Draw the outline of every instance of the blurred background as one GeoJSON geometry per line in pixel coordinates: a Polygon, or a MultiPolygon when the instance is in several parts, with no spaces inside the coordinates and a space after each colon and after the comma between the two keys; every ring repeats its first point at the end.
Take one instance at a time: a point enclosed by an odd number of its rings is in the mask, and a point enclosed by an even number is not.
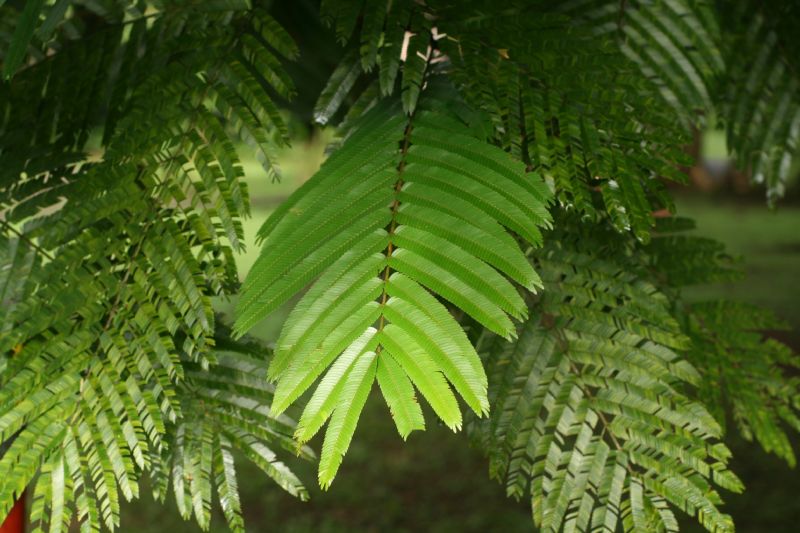
{"type": "MultiPolygon", "coordinates": [[[[257,469],[243,460],[237,463],[246,525],[252,532],[392,532],[415,531],[446,532],[520,532],[533,530],[528,502],[506,499],[502,486],[488,478],[487,462],[462,434],[453,434],[428,414],[429,430],[413,433],[405,443],[398,436],[384,402],[374,398],[367,405],[350,450],[332,488],[325,493],[317,487],[315,465],[294,461],[291,466],[299,473],[311,492],[311,501],[303,504],[285,493],[257,469]]],[[[791,326],[789,331],[769,332],[800,352],[800,193],[796,179],[787,197],[772,211],[766,205],[762,189],[748,187],[748,177],[734,170],[729,162],[723,133],[713,130],[698,134],[691,149],[700,163],[689,170],[690,184],[674,188],[679,215],[696,219],[699,233],[725,242],[730,253],[743,256],[748,277],[739,283],[693,288],[692,298],[723,297],[743,300],[771,308],[791,326]]],[[[742,495],[726,494],[727,511],[734,516],[738,532],[797,532],[800,524],[800,476],[781,461],[733,435],[728,439],[734,453],[733,469],[741,476],[748,490],[742,495]]],[[[245,160],[252,203],[252,216],[244,225],[249,250],[238,258],[241,277],[245,275],[259,253],[254,241],[256,231],[275,207],[315,172],[322,162],[330,135],[324,131],[305,132],[301,127],[295,132],[293,146],[281,155],[282,181],[273,184],[255,160],[245,160]]],[[[122,530],[149,533],[200,531],[196,523],[181,520],[171,499],[165,507],[153,501],[145,488],[141,499],[122,508],[122,530]]],[[[275,341],[287,309],[265,320],[251,332],[266,342],[275,341]]],[[[216,508],[211,531],[226,531],[224,521],[216,508]]],[[[219,301],[218,310],[230,318],[235,301],[219,301]]],[[[683,521],[681,531],[702,531],[690,518],[683,521]]],[[[800,439],[794,436],[795,447],[800,450],[800,439]]]]}

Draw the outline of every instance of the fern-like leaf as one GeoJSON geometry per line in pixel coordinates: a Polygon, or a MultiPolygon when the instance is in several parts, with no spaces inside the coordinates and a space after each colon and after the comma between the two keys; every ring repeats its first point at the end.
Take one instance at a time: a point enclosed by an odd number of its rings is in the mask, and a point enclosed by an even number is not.
{"type": "Polygon", "coordinates": [[[569,236],[552,237],[551,244],[535,256],[546,289],[513,343],[500,342],[491,336],[482,338],[480,347],[486,352],[491,400],[496,407],[490,419],[478,423],[477,432],[490,457],[492,475],[504,481],[509,494],[519,498],[530,492],[535,522],[545,531],[617,530],[620,523],[625,531],[677,531],[677,522],[667,503],[695,516],[711,531],[732,531],[732,520],[717,509],[721,501],[710,482],[735,491],[742,489],[738,480],[725,466],[730,454],[723,444],[714,441],[722,431],[717,423],[705,409],[682,394],[681,382],[697,383],[698,373],[676,353],[689,345],[669,311],[665,297],[624,267],[601,260],[594,251],[571,244],[569,236]]]}
{"type": "MultiPolygon", "coordinates": [[[[263,348],[251,342],[235,342],[222,327],[216,335],[215,362],[208,371],[187,357],[182,362],[185,375],[176,392],[182,403],[181,418],[173,423],[161,421],[157,406],[153,412],[160,429],[154,434],[147,416],[140,414],[148,409],[143,400],[139,405],[130,402],[137,395],[126,390],[126,385],[112,382],[99,365],[78,384],[82,389],[81,399],[76,404],[71,386],[79,383],[77,377],[49,386],[50,401],[30,397],[30,403],[48,409],[18,431],[0,465],[8,473],[0,487],[0,500],[6,505],[26,486],[38,468],[42,469],[35,486],[32,519],[39,530],[65,531],[75,511],[83,531],[118,528],[121,496],[128,500],[138,497],[139,473],[152,467],[151,475],[156,497],[163,500],[171,480],[179,513],[186,519],[194,515],[201,529],[208,530],[214,488],[231,531],[244,531],[233,454],[236,449],[287,491],[305,501],[309,495],[297,477],[276,455],[275,446],[309,459],[315,456],[307,446],[298,450],[291,437],[296,423],[285,415],[274,415],[269,407],[274,389],[262,379],[268,361],[263,348]],[[167,433],[169,438],[160,440],[152,438],[167,433]]],[[[20,405],[0,415],[0,427],[6,428],[20,405]]]]}
{"type": "Polygon", "coordinates": [[[299,422],[297,438],[307,442],[331,416],[321,459],[320,483],[329,485],[348,446],[366,396],[376,375],[403,437],[423,423],[411,389],[412,382],[446,424],[456,430],[461,424],[461,415],[448,381],[476,414],[488,412],[485,374],[476,353],[450,312],[429,291],[441,296],[505,338],[515,334],[510,317],[523,318],[526,313],[522,298],[506,276],[531,292],[541,286],[538,277],[507,230],[512,230],[533,246],[542,242],[539,227],[549,225],[547,189],[535,174],[528,174],[503,153],[471,135],[468,128],[443,109],[421,109],[409,118],[385,103],[367,114],[360,127],[311,179],[265,223],[259,234],[266,241],[260,256],[243,285],[235,329],[243,333],[313,281],[313,285],[292,311],[281,333],[269,376],[277,381],[274,409],[279,412],[287,408],[328,368],[299,422]]]}
{"type": "Polygon", "coordinates": [[[234,450],[244,456],[289,493],[303,500],[308,500],[308,492],[294,473],[280,460],[274,448],[279,447],[308,459],[316,457],[309,447],[296,448],[292,439],[295,421],[285,415],[277,415],[270,409],[274,388],[262,379],[267,362],[264,348],[252,342],[234,342],[223,329],[216,337],[215,362],[207,371],[191,361],[185,361],[186,377],[180,396],[183,402],[183,416],[175,426],[168,428],[173,438],[166,446],[163,458],[164,468],[154,472],[153,481],[159,489],[157,496],[163,500],[170,480],[179,512],[187,520],[193,513],[202,530],[209,530],[212,492],[216,491],[224,515],[231,531],[245,531],[234,461],[234,450]]]}
{"type": "Polygon", "coordinates": [[[781,324],[769,313],[754,306],[722,301],[692,304],[688,306],[689,334],[694,342],[688,358],[699,370],[703,377],[701,391],[705,403],[711,407],[718,420],[724,423],[728,405],[738,430],[748,440],[755,440],[768,452],[775,453],[791,466],[796,466],[796,457],[783,425],[800,432],[800,380],[795,374],[800,367],[798,359],[787,346],[773,339],[765,339],[759,330],[781,328],[781,324]]]}
{"type": "Polygon", "coordinates": [[[766,186],[768,198],[772,203],[785,194],[787,180],[792,177],[800,148],[800,75],[794,29],[800,21],[800,9],[793,3],[764,3],[742,0],[722,14],[726,30],[722,44],[727,70],[719,81],[719,111],[726,125],[728,146],[736,157],[740,168],[750,170],[753,181],[766,186]]]}
{"type": "MultiPolygon", "coordinates": [[[[0,471],[9,472],[0,485],[0,513],[8,510],[19,493],[42,471],[35,490],[35,515],[40,527],[65,528],[74,512],[83,531],[118,528],[120,500],[136,498],[141,473],[163,467],[164,457],[184,421],[184,407],[198,417],[187,373],[214,364],[218,329],[211,298],[232,293],[239,283],[232,251],[243,249],[241,219],[250,209],[237,144],[249,136],[273,149],[285,142],[285,126],[273,98],[292,96],[292,87],[275,52],[297,55],[291,40],[261,8],[242,14],[243,2],[222,2],[190,17],[185,5],[144,15],[133,10],[124,37],[121,25],[100,23],[65,51],[54,46],[46,59],[34,58],[1,89],[4,118],[0,124],[0,209],[1,296],[0,328],[0,441],[13,440],[10,451],[0,458],[0,471]],[[84,151],[90,132],[103,133],[103,153],[89,157],[84,151]],[[30,114],[42,117],[31,129],[30,114]]],[[[273,458],[268,443],[288,441],[295,424],[288,418],[275,425],[264,414],[272,390],[261,391],[257,409],[247,393],[229,408],[230,447],[247,449],[278,483],[297,496],[305,495],[297,479],[273,458]]],[[[210,419],[199,434],[187,434],[185,455],[199,474],[188,488],[191,508],[201,526],[208,526],[212,479],[224,444],[211,438],[210,419]]],[[[223,460],[221,488],[232,527],[236,525],[235,482],[223,460]]]]}
{"type": "Polygon", "coordinates": [[[719,242],[685,233],[695,225],[687,219],[666,219],[659,222],[657,235],[650,244],[637,251],[636,257],[644,263],[674,302],[673,311],[692,343],[684,353],[701,374],[699,389],[701,398],[724,428],[728,419],[732,418],[740,434],[748,441],[756,440],[767,452],[775,453],[794,467],[796,459],[786,428],[799,432],[800,382],[794,374],[800,363],[790,348],[775,339],[765,337],[764,330],[779,330],[785,327],[771,312],[753,305],[729,301],[685,301],[681,289],[686,285],[736,280],[742,276],[719,242]]]}

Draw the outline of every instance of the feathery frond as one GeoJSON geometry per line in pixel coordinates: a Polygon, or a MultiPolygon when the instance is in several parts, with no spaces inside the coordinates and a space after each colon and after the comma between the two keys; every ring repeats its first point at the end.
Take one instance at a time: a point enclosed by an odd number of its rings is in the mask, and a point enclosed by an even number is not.
{"type": "Polygon", "coordinates": [[[698,386],[701,398],[724,429],[731,416],[739,432],[748,441],[756,440],[765,451],[775,453],[793,466],[797,463],[785,427],[799,432],[800,382],[795,374],[800,362],[789,347],[774,339],[765,337],[764,330],[779,330],[786,327],[770,312],[753,305],[723,300],[694,302],[682,300],[681,289],[687,285],[735,280],[741,277],[741,272],[733,267],[731,257],[724,253],[724,247],[715,241],[684,233],[694,227],[690,220],[661,220],[655,239],[636,254],[655,275],[658,281],[672,296],[674,313],[692,342],[685,356],[697,368],[701,376],[698,386]]]}
{"type": "Polygon", "coordinates": [[[719,111],[726,127],[729,149],[734,153],[741,168],[750,171],[753,181],[765,184],[769,200],[773,202],[784,195],[786,182],[796,171],[800,144],[800,65],[796,58],[800,48],[795,43],[796,26],[800,21],[800,9],[792,2],[765,3],[741,0],[723,13],[725,25],[723,45],[727,70],[718,83],[719,111]]]}
{"type": "Polygon", "coordinates": [[[661,180],[665,178],[680,182],[686,179],[677,166],[687,163],[681,144],[686,141],[684,129],[641,73],[641,68],[620,50],[613,36],[586,25],[568,9],[556,9],[543,3],[515,2],[505,11],[490,17],[474,17],[455,8],[442,14],[441,29],[451,38],[442,40],[440,49],[451,60],[449,73],[457,82],[466,101],[489,113],[496,142],[545,177],[555,190],[558,204],[598,223],[607,215],[619,232],[633,232],[638,239],[646,241],[654,223],[652,212],[674,208],[661,180]]]}
{"type": "Polygon", "coordinates": [[[422,426],[422,416],[413,394],[412,383],[451,429],[461,427],[461,414],[448,381],[476,414],[488,413],[485,375],[478,357],[458,323],[432,293],[441,296],[499,335],[509,338],[515,332],[510,318],[522,319],[526,313],[523,299],[509,278],[531,292],[541,283],[508,230],[514,231],[533,247],[541,243],[540,227],[549,225],[548,192],[536,174],[527,174],[504,153],[475,137],[459,117],[433,97],[409,118],[392,104],[381,104],[366,115],[361,126],[323,166],[321,170],[270,217],[259,232],[266,244],[242,287],[236,330],[243,332],[313,282],[285,323],[268,376],[277,381],[274,410],[283,412],[328,368],[299,421],[297,439],[304,443],[331,417],[320,459],[320,483],[326,487],[332,480],[352,437],[356,421],[376,377],[403,437],[422,426]]]}
{"type": "Polygon", "coordinates": [[[765,338],[760,330],[783,328],[771,313],[757,307],[734,302],[716,301],[690,304],[687,309],[688,331],[693,343],[688,358],[698,369],[703,377],[700,390],[704,403],[709,406],[720,422],[726,421],[726,408],[730,410],[739,432],[748,440],[756,439],[766,452],[774,453],[786,461],[793,468],[796,464],[796,458],[784,426],[800,433],[800,380],[798,373],[800,362],[790,348],[774,339],[765,338]]]}
{"type": "Polygon", "coordinates": [[[180,514],[187,520],[193,513],[202,529],[209,530],[212,487],[217,493],[220,505],[231,531],[244,531],[244,527],[234,460],[234,450],[244,456],[288,492],[303,500],[308,500],[308,493],[299,479],[278,457],[275,450],[276,446],[309,460],[316,457],[308,447],[297,448],[292,438],[296,422],[285,415],[276,415],[270,408],[274,390],[263,378],[268,363],[264,348],[251,342],[232,341],[224,330],[215,339],[215,361],[208,370],[188,360],[183,363],[186,375],[178,393],[182,400],[182,418],[172,427],[167,427],[171,438],[162,452],[162,468],[153,471],[153,484],[159,491],[156,496],[164,501],[168,484],[172,482],[175,499],[180,514]]]}
{"type": "MultiPolygon", "coordinates": [[[[236,142],[250,139],[272,151],[286,141],[285,127],[273,99],[291,97],[292,88],[273,49],[296,55],[291,40],[262,9],[240,13],[221,6],[199,17],[179,7],[125,21],[125,28],[110,23],[40,60],[35,58],[2,89],[0,204],[3,297],[0,381],[0,441],[12,439],[10,450],[0,458],[0,470],[7,473],[0,487],[0,515],[9,509],[15,498],[33,480],[40,468],[35,515],[52,529],[66,528],[74,506],[83,531],[119,527],[119,499],[136,497],[141,473],[151,469],[174,443],[176,430],[201,406],[188,402],[186,364],[207,370],[215,359],[215,337],[219,332],[210,299],[234,293],[239,283],[232,251],[243,249],[241,218],[248,214],[249,202],[236,142]],[[87,140],[103,135],[103,152],[87,156],[87,140]],[[42,117],[33,128],[26,121],[32,116],[42,117]]],[[[305,498],[299,480],[271,458],[267,417],[255,422],[242,410],[255,408],[246,404],[230,416],[231,445],[251,451],[282,487],[305,498]]],[[[199,524],[207,526],[209,485],[191,491],[199,524]]],[[[208,448],[206,441],[197,450],[205,468],[208,448]]],[[[235,527],[235,509],[229,513],[235,527]]]]}
{"type": "MultiPolygon", "coordinates": [[[[41,471],[35,486],[32,519],[40,531],[66,531],[74,512],[84,531],[98,531],[102,525],[112,531],[119,526],[120,495],[129,500],[139,496],[139,474],[153,466],[151,475],[156,497],[164,501],[168,484],[172,482],[178,509],[185,520],[194,514],[201,529],[209,530],[212,488],[216,490],[223,511],[231,531],[244,531],[237,486],[233,450],[238,450],[286,490],[302,499],[307,499],[307,492],[294,474],[278,460],[273,447],[278,446],[292,452],[297,451],[291,438],[295,422],[286,416],[273,416],[269,408],[273,390],[261,378],[267,363],[264,349],[252,343],[234,342],[222,328],[217,334],[211,369],[205,369],[187,358],[181,361],[186,378],[176,386],[176,394],[182,401],[181,418],[173,423],[162,420],[156,407],[150,407],[155,416],[150,419],[138,414],[149,409],[143,397],[137,406],[126,385],[111,380],[117,377],[105,375],[100,367],[80,381],[81,400],[76,404],[71,386],[78,381],[64,378],[60,384],[49,386],[50,402],[47,411],[19,432],[2,462],[8,474],[2,487],[2,501],[8,501],[8,494],[22,490],[41,463],[41,471]]],[[[305,448],[299,450],[305,459],[314,458],[313,452],[305,448]]]]}
{"type": "Polygon", "coordinates": [[[594,29],[597,34],[616,34],[622,52],[640,66],[643,75],[649,79],[677,114],[689,125],[703,120],[705,114],[716,113],[726,129],[729,147],[741,168],[750,172],[754,181],[765,185],[771,203],[783,196],[787,180],[795,170],[800,128],[800,102],[798,92],[797,48],[792,37],[800,17],[800,12],[793,3],[768,3],[740,0],[723,5],[703,0],[643,1],[619,2],[608,0],[577,0],[564,4],[563,9],[594,29]]]}
{"type": "Polygon", "coordinates": [[[670,314],[665,296],[622,265],[600,259],[598,248],[560,233],[548,236],[550,244],[534,256],[546,290],[531,310],[532,317],[520,327],[518,339],[512,343],[498,342],[492,335],[484,336],[478,349],[485,350],[491,402],[496,408],[488,420],[476,423],[475,432],[490,456],[492,475],[505,482],[508,495],[523,497],[529,491],[536,525],[547,531],[574,530],[616,531],[619,523],[625,531],[676,531],[677,523],[669,504],[693,515],[710,531],[733,531],[732,519],[719,511],[720,498],[711,483],[730,490],[742,490],[738,479],[725,467],[730,453],[717,439],[722,429],[707,411],[681,393],[682,383],[698,383],[698,373],[678,355],[689,343],[670,314]]]}
{"type": "Polygon", "coordinates": [[[714,81],[716,76],[724,71],[725,65],[720,48],[720,30],[713,3],[706,0],[685,0],[655,1],[635,0],[623,3],[607,0],[573,0],[560,6],[559,11],[570,14],[580,24],[598,36],[607,36],[617,41],[620,51],[640,68],[641,72],[676,113],[689,125],[703,119],[697,113],[709,109],[713,104],[714,81]]]}

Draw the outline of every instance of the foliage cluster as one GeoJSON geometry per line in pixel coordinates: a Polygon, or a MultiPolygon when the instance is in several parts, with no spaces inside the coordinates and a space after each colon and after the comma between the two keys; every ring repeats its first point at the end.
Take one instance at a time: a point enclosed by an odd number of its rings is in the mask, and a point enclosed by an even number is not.
{"type": "Polygon", "coordinates": [[[722,438],[729,426],[795,465],[786,429],[800,430],[798,361],[787,347],[758,332],[780,324],[765,312],[733,302],[686,303],[683,288],[738,276],[736,265],[718,243],[687,234],[691,221],[676,217],[666,180],[683,182],[687,133],[713,115],[723,123],[736,158],[776,202],[796,165],[800,119],[797,24],[800,12],[793,3],[693,0],[573,0],[568,2],[463,0],[330,0],[289,3],[237,0],[0,0],[0,263],[0,443],[0,517],[24,489],[33,486],[32,519],[39,530],[64,531],[76,519],[83,531],[118,528],[120,500],[138,497],[140,477],[147,475],[158,499],[173,490],[180,514],[208,528],[214,492],[232,531],[244,530],[233,457],[244,456],[299,499],[308,493],[284,461],[293,454],[316,461],[308,441],[324,428],[318,483],[328,488],[340,467],[375,381],[402,438],[425,427],[421,399],[446,426],[467,432],[489,457],[490,471],[512,496],[531,500],[535,525],[546,531],[676,531],[676,509],[694,516],[710,531],[733,531],[718,489],[741,491],[722,438]],[[232,253],[243,248],[242,220],[250,211],[241,157],[254,153],[268,176],[279,178],[275,154],[290,141],[289,124],[299,116],[336,128],[337,138],[323,167],[262,225],[260,257],[241,285],[232,253]],[[294,306],[274,347],[260,346],[244,337],[262,318],[291,301],[294,306]],[[214,313],[212,298],[239,295],[235,324],[225,325],[214,313]]]}

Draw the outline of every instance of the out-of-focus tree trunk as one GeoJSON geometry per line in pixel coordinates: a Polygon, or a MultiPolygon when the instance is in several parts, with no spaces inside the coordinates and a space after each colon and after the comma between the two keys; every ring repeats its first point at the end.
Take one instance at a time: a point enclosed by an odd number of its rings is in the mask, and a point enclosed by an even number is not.
{"type": "Polygon", "coordinates": [[[739,194],[744,194],[752,190],[749,172],[736,169],[735,162],[729,159],[711,160],[703,158],[703,132],[694,127],[692,131],[693,138],[692,143],[686,146],[686,151],[692,158],[694,162],[692,166],[683,169],[688,175],[692,184],[698,189],[705,192],[727,189],[739,194]]]}

